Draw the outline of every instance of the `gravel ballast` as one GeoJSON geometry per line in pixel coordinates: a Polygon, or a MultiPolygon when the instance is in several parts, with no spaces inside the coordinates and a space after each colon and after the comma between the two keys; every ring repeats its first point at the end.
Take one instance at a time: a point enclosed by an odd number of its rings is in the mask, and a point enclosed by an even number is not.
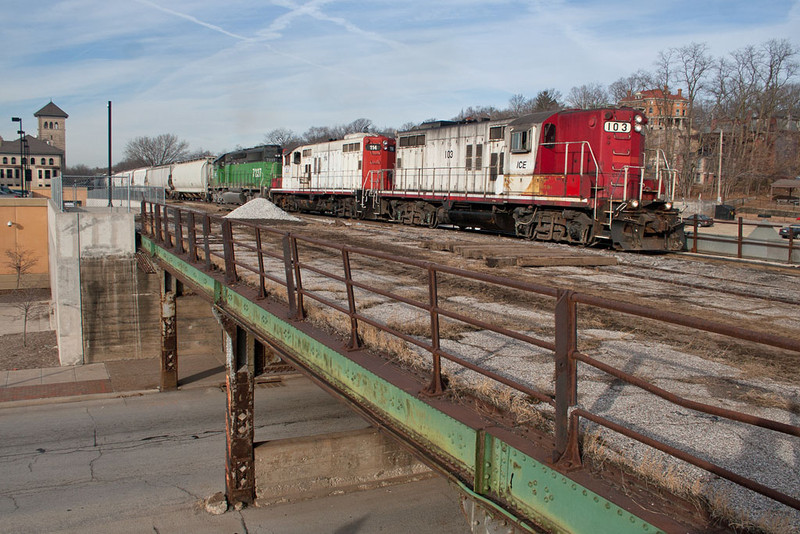
{"type": "Polygon", "coordinates": [[[264,198],[255,198],[226,215],[225,218],[248,220],[263,220],[278,221],[301,222],[299,218],[289,214],[268,200],[264,198]]]}

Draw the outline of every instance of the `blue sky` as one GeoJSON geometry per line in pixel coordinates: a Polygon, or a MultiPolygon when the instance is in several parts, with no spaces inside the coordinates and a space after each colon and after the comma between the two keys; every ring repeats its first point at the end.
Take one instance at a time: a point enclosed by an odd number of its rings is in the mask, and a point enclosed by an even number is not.
{"type": "Polygon", "coordinates": [[[343,124],[362,117],[388,128],[432,118],[449,119],[471,104],[505,107],[510,96],[518,92],[530,97],[550,86],[566,95],[573,86],[596,82],[606,85],[639,69],[652,69],[658,50],[704,41],[717,57],[748,44],[758,45],[772,38],[787,38],[800,49],[800,0],[631,2],[574,0],[524,1],[485,0],[387,1],[286,0],[265,1],[220,0],[41,0],[9,3],[4,10],[6,23],[0,37],[0,71],[5,75],[0,90],[0,133],[6,140],[16,136],[10,116],[22,116],[27,132],[35,134],[34,112],[52,100],[67,113],[67,162],[104,167],[107,161],[107,100],[113,101],[113,160],[120,161],[125,143],[134,137],[173,133],[189,142],[192,149],[202,148],[216,152],[262,143],[265,133],[280,126],[301,133],[311,126],[343,124]]]}

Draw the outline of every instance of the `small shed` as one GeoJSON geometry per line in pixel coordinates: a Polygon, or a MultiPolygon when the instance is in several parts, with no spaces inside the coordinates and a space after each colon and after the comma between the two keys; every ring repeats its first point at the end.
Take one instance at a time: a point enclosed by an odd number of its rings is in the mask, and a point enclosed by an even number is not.
{"type": "Polygon", "coordinates": [[[800,177],[793,179],[784,179],[778,180],[771,185],[771,197],[773,201],[791,203],[797,204],[800,200],[800,177]]]}

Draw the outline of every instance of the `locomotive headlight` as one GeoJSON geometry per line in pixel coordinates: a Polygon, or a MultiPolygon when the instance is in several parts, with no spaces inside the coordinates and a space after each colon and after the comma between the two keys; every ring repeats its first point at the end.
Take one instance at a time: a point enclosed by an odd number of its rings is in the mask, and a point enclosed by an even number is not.
{"type": "Polygon", "coordinates": [[[635,115],[634,119],[636,123],[641,124],[643,121],[643,117],[640,115],[635,115]]]}
{"type": "Polygon", "coordinates": [[[637,133],[641,133],[643,129],[642,125],[637,123],[637,124],[634,125],[634,129],[637,133]]]}
{"type": "Polygon", "coordinates": [[[672,203],[670,202],[666,202],[664,206],[665,209],[668,210],[672,209],[672,203]]]}
{"type": "Polygon", "coordinates": [[[630,206],[635,209],[639,207],[639,201],[637,200],[633,200],[630,202],[630,206]]]}

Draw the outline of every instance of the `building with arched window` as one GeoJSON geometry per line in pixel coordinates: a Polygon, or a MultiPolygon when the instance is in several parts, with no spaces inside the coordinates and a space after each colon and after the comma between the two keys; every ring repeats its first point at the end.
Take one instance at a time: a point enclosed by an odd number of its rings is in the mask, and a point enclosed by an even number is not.
{"type": "Polygon", "coordinates": [[[65,164],[66,130],[65,123],[68,115],[51,101],[33,115],[38,121],[38,136],[26,135],[20,141],[19,137],[7,140],[0,137],[0,185],[5,185],[15,189],[23,188],[21,176],[24,171],[25,179],[24,189],[28,190],[32,188],[49,187],[52,179],[60,176],[65,164]]]}
{"type": "Polygon", "coordinates": [[[68,115],[51,101],[33,115],[38,119],[38,139],[43,141],[54,147],[59,148],[65,155],[66,151],[66,141],[65,122],[68,117],[68,115]]]}

